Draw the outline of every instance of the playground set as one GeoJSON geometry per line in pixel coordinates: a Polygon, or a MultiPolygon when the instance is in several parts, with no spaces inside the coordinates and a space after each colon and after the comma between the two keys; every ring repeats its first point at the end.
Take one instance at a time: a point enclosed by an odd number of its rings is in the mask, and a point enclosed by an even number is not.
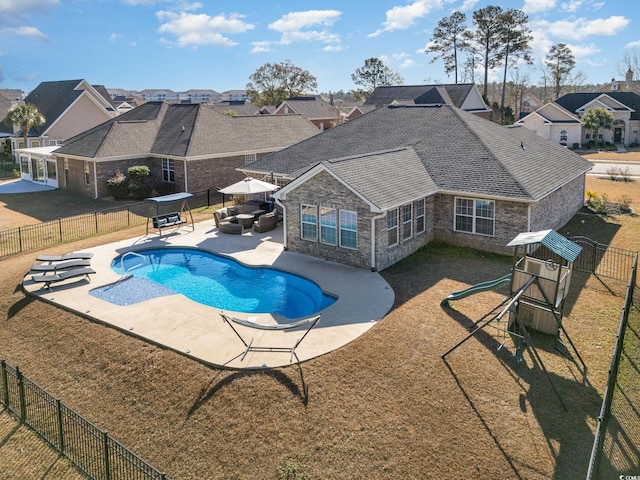
{"type": "Polygon", "coordinates": [[[562,323],[565,301],[569,291],[573,263],[583,248],[552,230],[537,231],[518,234],[507,246],[514,247],[514,259],[511,273],[495,280],[480,283],[461,291],[453,293],[442,300],[441,305],[447,307],[450,301],[458,300],[477,293],[494,289],[503,284],[509,283],[509,293],[503,300],[475,323],[468,335],[442,355],[442,359],[485,328],[490,327],[498,330],[501,341],[497,349],[502,348],[508,337],[512,339],[516,347],[515,352],[516,359],[520,361],[525,350],[529,348],[549,380],[564,409],[567,409],[546,368],[534,345],[528,328],[555,336],[559,344],[567,349],[561,337],[566,338],[586,372],[586,365],[575,347],[562,323]],[[532,255],[541,247],[545,247],[544,252],[549,252],[552,259],[543,260],[532,255]]]}

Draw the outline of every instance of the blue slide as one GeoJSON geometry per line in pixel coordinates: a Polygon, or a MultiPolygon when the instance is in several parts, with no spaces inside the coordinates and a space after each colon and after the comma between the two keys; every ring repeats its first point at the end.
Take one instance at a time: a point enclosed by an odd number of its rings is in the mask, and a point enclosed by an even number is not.
{"type": "Polygon", "coordinates": [[[463,290],[451,294],[441,301],[441,306],[446,307],[450,300],[456,300],[461,299],[480,292],[491,290],[503,284],[511,281],[511,273],[497,279],[480,283],[463,290]]]}

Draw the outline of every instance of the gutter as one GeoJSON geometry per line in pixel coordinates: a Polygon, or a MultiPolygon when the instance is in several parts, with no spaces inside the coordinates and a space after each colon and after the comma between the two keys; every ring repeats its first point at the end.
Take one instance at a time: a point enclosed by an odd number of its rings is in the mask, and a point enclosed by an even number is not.
{"type": "Polygon", "coordinates": [[[372,272],[376,271],[376,240],[377,234],[376,236],[375,224],[376,220],[381,219],[387,216],[388,209],[378,215],[371,218],[371,270],[372,272]]]}
{"type": "Polygon", "coordinates": [[[285,251],[288,249],[287,240],[287,221],[286,206],[282,203],[281,202],[279,197],[273,196],[272,198],[274,199],[275,203],[281,207],[283,211],[283,247],[285,251]]]}

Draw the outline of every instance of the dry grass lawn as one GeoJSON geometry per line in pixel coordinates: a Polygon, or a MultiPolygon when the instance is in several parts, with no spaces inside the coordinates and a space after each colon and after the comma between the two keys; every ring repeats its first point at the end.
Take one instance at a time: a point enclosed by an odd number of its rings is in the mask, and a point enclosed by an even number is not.
{"type": "MultiPolygon", "coordinates": [[[[0,324],[0,357],[19,367],[31,378],[174,479],[277,479],[278,469],[289,459],[315,479],[411,479],[416,478],[533,479],[579,479],[585,476],[622,303],[586,275],[574,275],[565,326],[589,368],[585,375],[577,363],[559,353],[552,338],[536,334],[533,340],[569,412],[564,411],[541,367],[528,352],[521,363],[516,362],[510,340],[499,351],[499,332],[489,331],[471,339],[442,360],[441,355],[468,333],[467,327],[500,302],[505,292],[486,292],[452,303],[452,309],[442,309],[439,301],[451,292],[508,273],[512,259],[433,244],[382,273],[397,294],[394,308],[376,327],[346,347],[298,366],[253,372],[219,370],[26,296],[19,286],[35,255],[31,254],[1,260],[0,310],[6,313],[0,324]]],[[[625,248],[640,250],[640,220],[634,216],[604,219],[593,215],[578,215],[561,234],[587,236],[625,248]]],[[[631,195],[636,209],[640,202],[637,184],[624,184],[589,177],[588,188],[614,199],[623,194],[631,195]]],[[[56,252],[76,250],[141,234],[140,228],[51,249],[56,252]]],[[[0,478],[22,478],[1,459],[15,455],[0,441],[0,478]]],[[[46,479],[67,478],[52,469],[46,479]]]]}

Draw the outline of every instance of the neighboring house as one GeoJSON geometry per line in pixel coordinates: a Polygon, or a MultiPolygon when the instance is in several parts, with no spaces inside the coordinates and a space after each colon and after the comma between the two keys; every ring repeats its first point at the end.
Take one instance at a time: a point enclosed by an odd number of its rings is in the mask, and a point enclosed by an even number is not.
{"type": "Polygon", "coordinates": [[[640,81],[633,79],[633,71],[630,67],[625,75],[625,81],[612,79],[610,82],[602,86],[599,90],[601,92],[633,92],[640,95],[640,81]]]}
{"type": "Polygon", "coordinates": [[[342,122],[341,110],[319,96],[300,96],[298,97],[292,97],[285,100],[281,103],[272,111],[272,115],[278,115],[299,114],[310,121],[322,131],[334,127],[342,122]]]}
{"type": "Polygon", "coordinates": [[[475,84],[443,84],[441,85],[410,85],[377,87],[365,101],[363,106],[380,106],[396,104],[403,105],[451,105],[484,118],[490,120],[491,110],[484,101],[480,92],[475,84]]]}
{"type": "Polygon", "coordinates": [[[632,92],[590,92],[588,93],[573,93],[564,95],[553,102],[548,103],[516,122],[532,130],[542,137],[565,146],[576,147],[592,141],[618,143],[626,146],[639,143],[640,139],[640,96],[632,92]],[[600,129],[598,133],[599,139],[592,138],[593,132],[585,128],[581,119],[586,111],[598,107],[603,108],[610,112],[613,118],[611,129],[600,129]]]}
{"type": "Polygon", "coordinates": [[[148,102],[132,110],[69,139],[54,153],[59,171],[65,171],[58,186],[95,198],[109,197],[107,180],[115,175],[117,171],[126,172],[130,166],[145,165],[151,169],[153,184],[164,184],[166,190],[192,192],[202,191],[210,187],[217,189],[243,179],[237,168],[319,133],[314,126],[299,115],[283,116],[260,115],[235,117],[223,114],[204,104],[148,102]]]}
{"type": "Polygon", "coordinates": [[[142,98],[144,102],[169,101],[180,101],[180,97],[179,93],[169,89],[144,89],[137,94],[142,98]]]}
{"type": "MultiPolygon", "coordinates": [[[[23,136],[18,126],[14,126],[14,133],[11,139],[12,150],[57,146],[65,140],[107,120],[112,118],[117,112],[104,86],[93,86],[85,80],[69,80],[42,82],[25,98],[24,102],[34,104],[45,119],[44,125],[32,127],[28,133],[27,143],[25,147],[23,136]]],[[[27,156],[18,159],[21,165],[21,179],[56,184],[59,179],[59,173],[52,163],[40,157],[36,159],[27,156]]]]}
{"type": "Polygon", "coordinates": [[[245,90],[226,90],[228,91],[222,92],[221,97],[218,101],[244,102],[250,100],[248,95],[245,90]]]}
{"type": "Polygon", "coordinates": [[[140,105],[144,103],[141,97],[131,96],[121,96],[117,95],[112,97],[112,102],[115,108],[118,115],[125,113],[140,105]]]}
{"type": "Polygon", "coordinates": [[[377,108],[379,108],[374,105],[355,105],[351,107],[347,108],[341,107],[341,111],[345,120],[352,120],[361,116],[377,108]]]}
{"type": "Polygon", "coordinates": [[[501,126],[449,105],[427,106],[384,106],[242,168],[246,175],[270,179],[285,185],[273,195],[283,210],[286,249],[375,270],[384,269],[434,240],[496,252],[511,253],[506,246],[518,233],[561,228],[584,204],[585,178],[592,164],[573,152],[543,139],[522,126],[501,126]]]}
{"type": "Polygon", "coordinates": [[[220,113],[224,113],[228,114],[230,113],[237,115],[254,115],[263,113],[263,110],[259,107],[247,101],[224,101],[212,104],[210,106],[220,113]]]}

